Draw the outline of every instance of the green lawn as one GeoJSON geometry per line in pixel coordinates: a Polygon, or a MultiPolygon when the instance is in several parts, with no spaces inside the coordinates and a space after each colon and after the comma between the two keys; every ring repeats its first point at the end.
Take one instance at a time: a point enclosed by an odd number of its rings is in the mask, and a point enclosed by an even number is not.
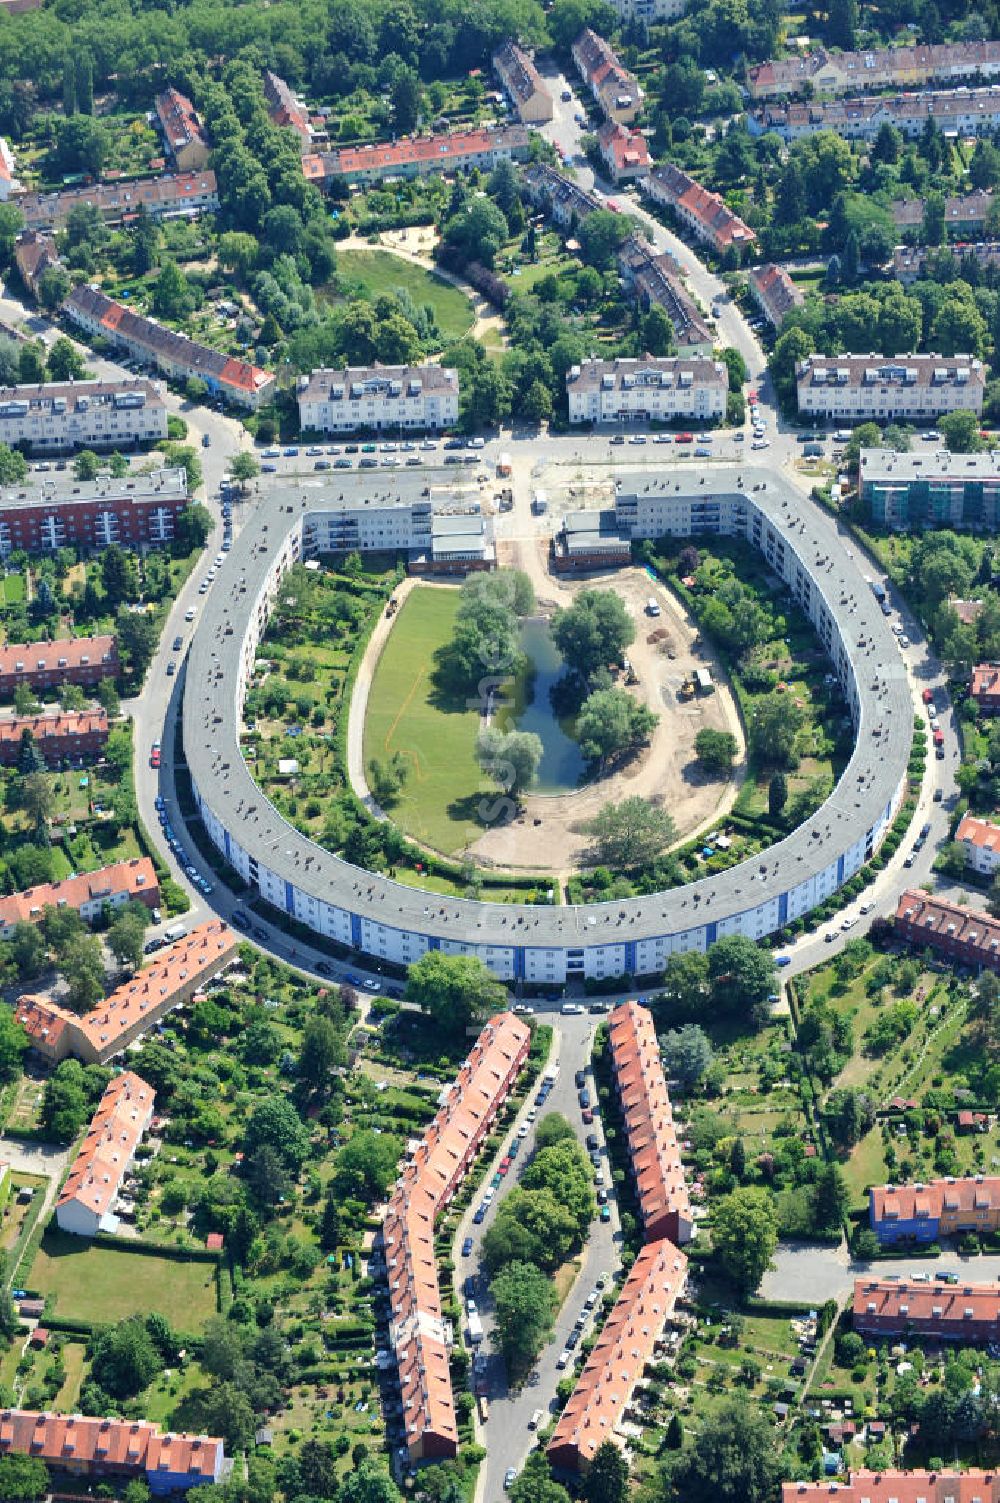
{"type": "Polygon", "coordinates": [[[117,1321],[134,1313],[160,1312],[181,1330],[196,1331],[217,1309],[215,1265],[207,1262],[188,1262],[120,1249],[90,1245],[78,1237],[57,1232],[47,1234],[27,1278],[27,1286],[44,1296],[54,1296],[56,1315],[98,1323],[117,1321]]]}
{"type": "Polygon", "coordinates": [[[337,263],[338,279],[345,288],[359,286],[372,300],[403,287],[418,305],[431,304],[443,345],[463,337],[474,324],[474,313],[470,300],[462,291],[420,266],[384,250],[345,250],[338,253],[337,263]]]}
{"type": "Polygon", "coordinates": [[[0,578],[0,604],[7,605],[21,604],[25,598],[25,579],[22,573],[8,573],[0,578]]]}
{"type": "Polygon", "coordinates": [[[364,732],[364,763],[401,752],[411,769],[393,817],[403,830],[448,855],[460,851],[482,831],[474,813],[484,786],[474,751],[480,721],[476,712],[437,692],[433,678],[435,651],[451,638],[459,599],[458,589],[419,586],[406,598],[377,666],[369,696],[364,732]]]}

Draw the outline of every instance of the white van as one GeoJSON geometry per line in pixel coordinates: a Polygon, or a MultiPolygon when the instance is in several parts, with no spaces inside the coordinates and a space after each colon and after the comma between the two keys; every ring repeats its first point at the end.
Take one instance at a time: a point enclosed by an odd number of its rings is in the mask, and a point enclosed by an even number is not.
{"type": "Polygon", "coordinates": [[[536,1431],[538,1428],[544,1416],[544,1411],[539,1408],[534,1411],[529,1420],[528,1425],[529,1430],[536,1431]]]}
{"type": "Polygon", "coordinates": [[[659,604],[654,597],[650,597],[647,602],[645,610],[647,615],[651,617],[659,617],[661,613],[661,609],[659,604]]]}
{"type": "Polygon", "coordinates": [[[182,924],[175,924],[164,930],[163,937],[164,941],[170,943],[177,941],[183,938],[187,934],[186,927],[182,924]]]}

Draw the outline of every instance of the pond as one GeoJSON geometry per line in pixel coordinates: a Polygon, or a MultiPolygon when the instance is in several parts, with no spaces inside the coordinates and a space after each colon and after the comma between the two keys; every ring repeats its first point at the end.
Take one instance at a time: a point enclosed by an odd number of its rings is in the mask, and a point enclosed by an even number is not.
{"type": "Polygon", "coordinates": [[[517,707],[512,718],[513,728],[537,734],[542,742],[543,754],[532,791],[542,793],[562,793],[578,787],[585,764],[578,745],[568,734],[551,706],[550,691],[562,675],[565,663],[552,638],[548,622],[544,618],[532,617],[521,622],[520,645],[528,660],[528,671],[523,682],[518,684],[517,707]]]}

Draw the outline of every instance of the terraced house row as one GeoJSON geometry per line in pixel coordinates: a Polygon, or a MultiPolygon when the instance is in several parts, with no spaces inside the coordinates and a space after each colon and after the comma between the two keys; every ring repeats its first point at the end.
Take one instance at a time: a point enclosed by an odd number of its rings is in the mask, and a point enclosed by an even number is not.
{"type": "Polygon", "coordinates": [[[801,92],[808,86],[817,94],[920,87],[933,82],[952,83],[1000,76],[1000,40],[974,40],[954,43],[929,44],[858,51],[830,52],[823,48],[784,59],[767,60],[748,69],[747,86],[753,99],[768,99],[801,92]]]}
{"type": "Polygon", "coordinates": [[[832,1499],[837,1503],[1000,1503],[1000,1472],[989,1473],[978,1470],[959,1472],[943,1470],[939,1472],[890,1470],[875,1472],[863,1470],[850,1472],[847,1482],[785,1482],[782,1486],[782,1503],[826,1503],[832,1499]]]}
{"type": "Polygon", "coordinates": [[[382,1237],[391,1311],[390,1337],[397,1362],[407,1451],[411,1460],[455,1457],[458,1449],[458,1426],[448,1361],[454,1333],[443,1315],[434,1251],[434,1224],[440,1212],[447,1206],[490,1132],[526,1061],[530,1045],[530,1028],[510,1012],[490,1018],[397,1181],[383,1222],[382,1237]]]}
{"type": "Polygon", "coordinates": [[[948,1177],[911,1185],[871,1187],[869,1194],[869,1219],[871,1228],[883,1245],[931,1243],[942,1237],[966,1233],[989,1234],[1000,1228],[1000,1176],[977,1176],[961,1178],[948,1177]]]}
{"type": "Polygon", "coordinates": [[[1000,85],[977,89],[960,89],[845,98],[838,100],[765,105],[747,117],[750,134],[776,133],[785,141],[798,140],[820,131],[831,131],[848,140],[873,141],[884,124],[889,124],[911,139],[919,137],[930,120],[945,134],[966,137],[991,135],[1000,125],[1000,85]]]}
{"type": "Polygon", "coordinates": [[[979,1345],[995,1342],[1000,1336],[1000,1288],[982,1284],[952,1284],[860,1278],[855,1281],[853,1307],[853,1328],[860,1334],[871,1337],[921,1336],[932,1339],[979,1345]]]}
{"type": "Polygon", "coordinates": [[[133,1071],[123,1071],[108,1083],[60,1192],[56,1208],[56,1221],[61,1230],[80,1236],[95,1236],[99,1232],[113,1235],[119,1228],[119,1218],[115,1211],[124,1179],[132,1163],[137,1148],[153,1119],[154,1089],[133,1071]]]}
{"type": "Polygon", "coordinates": [[[159,902],[159,888],[154,866],[149,857],[136,857],[101,868],[93,872],[71,876],[0,898],[0,940],[10,940],[17,923],[40,923],[47,908],[73,908],[87,923],[99,917],[107,905],[113,909],[133,900],[153,909],[159,902]]]}
{"type": "Polygon", "coordinates": [[[308,180],[322,187],[335,178],[351,184],[380,182],[388,177],[415,178],[435,173],[477,169],[489,171],[503,160],[525,160],[529,151],[529,133],[523,125],[510,125],[497,127],[480,127],[445,133],[404,137],[396,141],[308,154],[303,157],[303,173],[308,180]]]}
{"type": "Polygon", "coordinates": [[[648,1010],[632,1000],[615,1008],[609,1016],[609,1048],[613,1075],[625,1123],[628,1147],[646,1243],[631,1269],[614,1308],[586,1362],[547,1449],[553,1465],[569,1473],[584,1473],[600,1445],[609,1440],[622,1447],[635,1391],[650,1361],[687,1282],[687,1259],[676,1243],[689,1241],[693,1233],[689,1199],[652,1017],[648,1010]]]}
{"type": "Polygon", "coordinates": [[[10,1409],[0,1411],[0,1455],[27,1455],[42,1460],[57,1473],[83,1477],[142,1478],[156,1497],[223,1480],[232,1464],[225,1457],[222,1439],[160,1432],[156,1425],[144,1420],[137,1421],[10,1409]]]}

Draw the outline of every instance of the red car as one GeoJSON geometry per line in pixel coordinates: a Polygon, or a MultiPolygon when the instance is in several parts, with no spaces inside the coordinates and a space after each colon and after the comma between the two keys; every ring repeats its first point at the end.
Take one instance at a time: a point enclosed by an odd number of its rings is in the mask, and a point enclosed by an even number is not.
{"type": "Polygon", "coordinates": [[[498,1171],[501,1176],[505,1176],[507,1173],[511,1165],[511,1159],[508,1157],[504,1157],[501,1161],[498,1167],[498,1171]]]}
{"type": "Polygon", "coordinates": [[[676,437],[675,442],[679,444],[688,444],[693,442],[693,435],[688,432],[681,432],[676,437]]]}
{"type": "Polygon", "coordinates": [[[154,747],[150,755],[150,766],[154,769],[158,769],[161,764],[161,752],[158,747],[154,747]]]}
{"type": "Polygon", "coordinates": [[[922,692],[922,700],[925,705],[931,703],[934,697],[932,689],[926,688],[922,692]]]}
{"type": "Polygon", "coordinates": [[[585,1108],[582,1112],[582,1121],[586,1124],[591,1124],[594,1120],[593,1110],[590,1108],[585,1108]]]}

